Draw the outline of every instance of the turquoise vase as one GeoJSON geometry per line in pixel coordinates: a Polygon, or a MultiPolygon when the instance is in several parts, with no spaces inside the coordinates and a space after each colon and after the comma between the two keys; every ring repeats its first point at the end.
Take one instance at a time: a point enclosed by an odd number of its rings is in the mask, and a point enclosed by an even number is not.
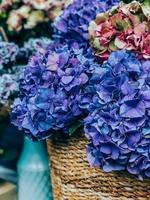
{"type": "Polygon", "coordinates": [[[18,200],[52,200],[52,191],[50,182],[49,167],[48,157],[45,144],[44,142],[33,142],[28,139],[29,138],[25,138],[23,151],[18,163],[18,200]]]}

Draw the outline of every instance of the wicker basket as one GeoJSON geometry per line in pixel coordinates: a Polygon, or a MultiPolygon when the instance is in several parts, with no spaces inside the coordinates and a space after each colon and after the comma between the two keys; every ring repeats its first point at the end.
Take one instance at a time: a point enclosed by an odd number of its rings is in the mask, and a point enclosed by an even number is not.
{"type": "Polygon", "coordinates": [[[95,169],[90,167],[87,161],[86,152],[86,146],[87,142],[85,138],[75,138],[70,140],[69,143],[65,142],[58,141],[53,142],[50,140],[47,141],[48,150],[51,162],[51,170],[52,180],[54,195],[54,200],[150,200],[150,181],[141,181],[134,177],[124,172],[120,173],[105,173],[99,169],[95,169]]]}

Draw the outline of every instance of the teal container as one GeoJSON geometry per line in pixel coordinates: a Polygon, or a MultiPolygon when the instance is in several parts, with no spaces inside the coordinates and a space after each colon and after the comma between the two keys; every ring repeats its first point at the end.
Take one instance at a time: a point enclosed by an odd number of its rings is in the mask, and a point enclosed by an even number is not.
{"type": "Polygon", "coordinates": [[[27,138],[25,138],[23,151],[19,160],[18,165],[18,200],[52,200],[52,190],[50,181],[49,168],[49,163],[45,143],[40,141],[41,142],[33,142],[31,141],[27,138]]]}

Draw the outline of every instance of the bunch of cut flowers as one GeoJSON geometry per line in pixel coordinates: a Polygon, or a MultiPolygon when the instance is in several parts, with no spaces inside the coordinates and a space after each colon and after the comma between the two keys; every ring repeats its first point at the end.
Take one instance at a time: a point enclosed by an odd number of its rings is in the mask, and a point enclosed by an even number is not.
{"type": "Polygon", "coordinates": [[[64,138],[70,136],[79,128],[84,127],[84,132],[89,141],[87,148],[87,157],[91,166],[102,168],[105,172],[126,170],[130,173],[136,175],[140,178],[150,177],[150,155],[149,151],[150,143],[150,86],[149,82],[150,78],[150,5],[149,0],[142,1],[120,2],[116,0],[76,0],[66,8],[62,14],[55,19],[53,25],[53,41],[45,50],[34,55],[28,63],[21,78],[19,86],[20,90],[20,96],[14,103],[11,118],[13,124],[26,133],[31,139],[36,140],[44,139],[50,136],[55,137],[59,131],[64,138]]]}

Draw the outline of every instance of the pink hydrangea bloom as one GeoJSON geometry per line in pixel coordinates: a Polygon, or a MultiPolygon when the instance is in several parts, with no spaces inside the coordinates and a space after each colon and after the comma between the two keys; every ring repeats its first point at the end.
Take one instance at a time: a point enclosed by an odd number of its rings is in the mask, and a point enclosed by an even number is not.
{"type": "Polygon", "coordinates": [[[95,54],[103,60],[106,60],[109,56],[109,54],[113,51],[124,49],[133,51],[139,55],[139,58],[150,59],[150,22],[149,17],[144,11],[141,3],[135,1],[129,4],[120,4],[117,8],[115,7],[106,13],[101,14],[97,15],[96,19],[90,23],[89,29],[89,33],[92,45],[95,50],[95,54]]]}

